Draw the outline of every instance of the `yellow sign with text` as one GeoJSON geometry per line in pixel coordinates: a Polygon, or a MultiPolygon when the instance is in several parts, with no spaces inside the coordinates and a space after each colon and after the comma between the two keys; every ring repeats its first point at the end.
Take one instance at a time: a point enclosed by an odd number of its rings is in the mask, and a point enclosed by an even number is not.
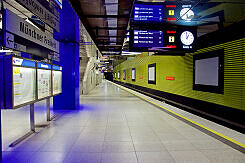
{"type": "Polygon", "coordinates": [[[20,74],[20,68],[14,68],[14,72],[12,73],[16,74],[20,74]]]}

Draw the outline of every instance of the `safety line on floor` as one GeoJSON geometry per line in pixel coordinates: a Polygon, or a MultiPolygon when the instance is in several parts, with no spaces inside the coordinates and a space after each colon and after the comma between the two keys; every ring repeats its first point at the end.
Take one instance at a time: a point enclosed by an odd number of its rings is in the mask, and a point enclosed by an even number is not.
{"type": "Polygon", "coordinates": [[[128,92],[142,99],[147,102],[156,106],[169,113],[171,113],[171,115],[173,115],[177,118],[183,120],[188,123],[209,135],[216,138],[217,139],[230,146],[235,149],[239,150],[240,152],[245,153],[245,144],[243,144],[233,139],[218,132],[203,125],[198,123],[175,112],[151,101],[133,92],[128,89],[124,88],[124,87],[112,82],[108,81],[109,82],[128,92]]]}

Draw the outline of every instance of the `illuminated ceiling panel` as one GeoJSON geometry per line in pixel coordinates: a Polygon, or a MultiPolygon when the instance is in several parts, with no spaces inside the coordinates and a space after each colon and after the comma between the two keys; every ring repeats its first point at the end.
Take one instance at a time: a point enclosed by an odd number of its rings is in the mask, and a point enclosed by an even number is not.
{"type": "MultiPolygon", "coordinates": [[[[106,10],[106,14],[109,15],[118,15],[118,0],[105,0],[106,10]]],[[[107,19],[108,23],[108,27],[117,28],[118,24],[116,23],[118,22],[117,18],[109,18],[107,19]]],[[[109,30],[109,36],[116,36],[117,34],[117,30],[109,30]]],[[[114,37],[110,37],[110,41],[112,42],[116,42],[118,40],[114,37]]]]}

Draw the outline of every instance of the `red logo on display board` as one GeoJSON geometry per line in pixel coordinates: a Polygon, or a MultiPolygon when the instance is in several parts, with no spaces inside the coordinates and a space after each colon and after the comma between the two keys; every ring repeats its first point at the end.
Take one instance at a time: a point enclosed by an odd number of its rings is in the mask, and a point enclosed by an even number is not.
{"type": "Polygon", "coordinates": [[[176,18],[167,18],[167,21],[176,21],[176,18]]]}
{"type": "Polygon", "coordinates": [[[143,76],[139,76],[139,79],[143,79],[143,76]]]}
{"type": "Polygon", "coordinates": [[[168,77],[167,75],[166,80],[175,80],[175,77],[168,77]]]}
{"type": "Polygon", "coordinates": [[[176,8],[176,5],[166,5],[167,8],[176,8]]]}
{"type": "Polygon", "coordinates": [[[175,45],[167,45],[166,48],[177,48],[177,46],[175,45]]]}
{"type": "Polygon", "coordinates": [[[177,32],[175,31],[167,31],[167,33],[175,34],[177,32]]]}

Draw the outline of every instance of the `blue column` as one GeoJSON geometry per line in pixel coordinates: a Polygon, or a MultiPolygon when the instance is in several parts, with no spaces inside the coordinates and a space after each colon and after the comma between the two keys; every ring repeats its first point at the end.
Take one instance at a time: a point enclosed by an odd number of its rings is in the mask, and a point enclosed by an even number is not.
{"type": "Polygon", "coordinates": [[[5,55],[5,53],[0,53],[0,123],[1,121],[0,126],[0,132],[1,130],[0,137],[0,146],[1,150],[0,157],[0,162],[2,163],[2,132],[1,125],[2,127],[1,113],[1,109],[3,109],[4,102],[3,87],[3,82],[4,84],[3,77],[3,70],[4,72],[3,67],[4,67],[3,62],[3,55],[5,55]]]}
{"type": "Polygon", "coordinates": [[[67,0],[63,0],[63,7],[60,13],[60,33],[55,33],[54,36],[56,39],[60,41],[60,63],[63,67],[62,88],[62,94],[54,97],[54,110],[73,110],[79,108],[79,19],[75,12],[67,0]]]}
{"type": "Polygon", "coordinates": [[[5,53],[0,53],[0,109],[3,109],[4,102],[3,89],[4,89],[3,86],[4,88],[3,83],[4,83],[3,78],[4,67],[3,62],[3,55],[5,55],[5,53]]]}

